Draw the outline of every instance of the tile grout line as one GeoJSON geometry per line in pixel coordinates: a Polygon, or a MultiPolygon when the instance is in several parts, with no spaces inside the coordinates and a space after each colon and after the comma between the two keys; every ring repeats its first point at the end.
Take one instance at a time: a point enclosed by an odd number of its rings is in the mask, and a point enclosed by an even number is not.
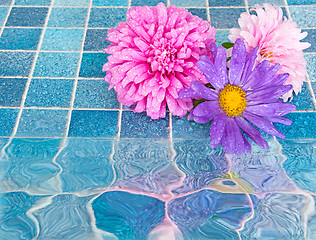
{"type": "Polygon", "coordinates": [[[0,37],[1,37],[3,32],[8,19],[11,13],[11,11],[14,5],[15,1],[16,0],[12,0],[11,5],[10,3],[9,8],[7,14],[5,18],[2,26],[0,30],[0,37]]]}
{"type": "MultiPolygon", "coordinates": [[[[29,88],[31,80],[33,75],[37,60],[40,50],[43,40],[46,28],[51,11],[53,3],[54,0],[52,0],[51,4],[48,10],[42,32],[41,33],[38,44],[36,53],[35,53],[32,65],[26,81],[25,88],[22,96],[20,105],[15,124],[7,143],[2,147],[0,155],[0,159],[4,156],[6,148],[10,145],[17,132],[20,121],[24,107],[25,102],[26,98],[29,88]]],[[[14,0],[12,2],[12,4],[14,4],[14,0]]]]}
{"type": "Polygon", "coordinates": [[[207,17],[207,21],[210,22],[211,20],[210,13],[209,4],[209,0],[205,0],[206,10],[207,17]]]}
{"type": "Polygon", "coordinates": [[[249,5],[248,0],[244,0],[246,11],[248,14],[249,12],[249,5]]]}
{"type": "Polygon", "coordinates": [[[289,20],[293,21],[292,20],[292,19],[289,8],[287,1],[288,0],[284,0],[284,3],[286,11],[288,15],[289,20]]]}

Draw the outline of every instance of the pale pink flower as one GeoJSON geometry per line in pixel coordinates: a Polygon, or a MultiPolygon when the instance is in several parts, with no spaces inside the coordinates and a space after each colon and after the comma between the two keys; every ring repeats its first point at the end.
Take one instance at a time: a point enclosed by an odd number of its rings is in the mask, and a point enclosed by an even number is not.
{"type": "Polygon", "coordinates": [[[293,91],[297,94],[301,91],[303,83],[306,79],[307,74],[306,67],[306,62],[303,56],[303,50],[309,47],[311,44],[299,41],[307,36],[307,32],[301,32],[296,23],[283,16],[282,8],[263,3],[264,10],[260,5],[255,5],[255,9],[256,15],[252,15],[248,13],[242,13],[238,21],[240,29],[233,28],[230,31],[229,39],[234,42],[239,38],[241,38],[246,42],[247,52],[249,52],[258,45],[259,47],[257,62],[268,60],[273,64],[278,63],[282,66],[278,73],[288,73],[291,75],[285,83],[293,85],[293,90],[283,95],[282,97],[285,101],[292,97],[293,91]]]}
{"type": "Polygon", "coordinates": [[[193,107],[192,99],[177,99],[179,90],[186,87],[190,86],[192,82],[197,80],[207,84],[207,81],[201,72],[197,67],[196,63],[199,59],[201,55],[209,55],[210,51],[210,44],[215,41],[215,28],[211,27],[209,23],[183,9],[172,6],[166,8],[163,3],[159,3],[156,7],[140,6],[130,8],[127,14],[127,21],[119,23],[117,28],[113,28],[108,31],[108,40],[113,43],[104,51],[110,55],[107,62],[103,67],[103,71],[106,71],[105,81],[110,82],[110,88],[116,89],[118,101],[127,106],[136,105],[134,112],[141,112],[146,111],[148,116],[154,119],[161,117],[165,117],[166,109],[166,104],[172,114],[182,117],[193,107]]]}

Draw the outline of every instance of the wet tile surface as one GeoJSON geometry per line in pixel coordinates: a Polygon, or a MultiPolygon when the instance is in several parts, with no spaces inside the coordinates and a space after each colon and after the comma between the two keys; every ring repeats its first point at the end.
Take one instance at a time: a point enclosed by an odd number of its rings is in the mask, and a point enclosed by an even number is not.
{"type": "MultiPolygon", "coordinates": [[[[273,0],[268,2],[281,6],[286,17],[290,17],[309,34],[303,41],[311,42],[312,46],[304,51],[309,79],[303,86],[301,93],[293,97],[292,103],[297,106],[297,111],[285,116],[294,122],[289,126],[275,124],[286,136],[284,140],[264,135],[270,149],[263,149],[252,143],[252,153],[240,156],[226,154],[221,146],[214,149],[210,147],[210,124],[200,124],[167,114],[165,119],[152,120],[143,113],[133,113],[133,107],[120,106],[114,89],[109,90],[102,67],[109,56],[103,52],[110,44],[106,39],[110,29],[126,19],[126,12],[130,6],[153,6],[162,1],[152,0],[14,0],[0,0],[0,217],[0,239],[114,239],[274,239],[316,239],[316,215],[312,210],[316,205],[315,171],[316,163],[316,101],[315,12],[316,0],[273,0]]],[[[192,14],[205,20],[210,19],[217,32],[216,37],[217,45],[228,41],[229,29],[238,26],[237,20],[241,13],[264,1],[169,0],[163,2],[186,8],[192,14]]]]}

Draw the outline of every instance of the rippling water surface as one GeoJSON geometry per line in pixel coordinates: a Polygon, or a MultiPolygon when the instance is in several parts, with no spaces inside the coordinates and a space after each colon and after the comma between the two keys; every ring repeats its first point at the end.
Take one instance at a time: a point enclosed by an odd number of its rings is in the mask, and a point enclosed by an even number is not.
{"type": "Polygon", "coordinates": [[[252,154],[239,157],[227,155],[219,148],[212,150],[206,140],[175,140],[171,142],[167,139],[120,139],[110,140],[69,138],[64,141],[57,139],[24,139],[18,138],[11,141],[2,138],[1,165],[1,212],[0,239],[7,239],[147,239],[290,239],[316,239],[315,192],[315,163],[316,141],[296,141],[290,140],[279,142],[272,137],[269,141],[270,149],[265,151],[254,145],[252,154]]]}

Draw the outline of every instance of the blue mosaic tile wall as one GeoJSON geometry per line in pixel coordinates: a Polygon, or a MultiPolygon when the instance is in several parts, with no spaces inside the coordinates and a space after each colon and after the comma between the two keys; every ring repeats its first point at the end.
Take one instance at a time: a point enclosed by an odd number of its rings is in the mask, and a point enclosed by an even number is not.
{"type": "MultiPolygon", "coordinates": [[[[285,15],[297,22],[298,26],[308,33],[306,40],[313,45],[304,51],[309,76],[301,93],[292,100],[298,109],[287,116],[294,122],[291,126],[277,126],[286,136],[285,140],[270,139],[271,150],[262,150],[254,147],[254,153],[242,159],[232,159],[228,166],[221,148],[209,149],[209,125],[202,125],[169,115],[165,119],[153,120],[142,114],[137,114],[117,102],[115,93],[103,79],[102,65],[107,61],[107,55],[102,51],[110,44],[105,39],[109,28],[126,19],[125,15],[129,7],[140,5],[155,6],[160,0],[0,0],[0,192],[0,239],[123,239],[127,236],[131,239],[143,239],[148,233],[148,228],[155,228],[165,210],[160,197],[167,193],[187,195],[169,200],[168,207],[169,216],[179,229],[169,228],[180,239],[272,239],[316,239],[316,217],[313,213],[316,197],[316,49],[316,0],[222,0],[164,0],[166,5],[175,4],[206,20],[210,20],[217,29],[217,43],[226,42],[230,27],[238,27],[237,20],[242,13],[258,3],[269,2],[282,7],[285,15]],[[118,226],[130,230],[126,236],[110,229],[108,220],[102,218],[102,212],[116,212],[129,219],[141,219],[137,222],[123,223],[118,221],[118,226]],[[183,220],[195,206],[198,212],[207,212],[207,216],[198,215],[197,219],[203,219],[203,224],[196,220],[189,225],[183,220]],[[112,186],[116,189],[129,189],[129,193],[120,191],[104,193],[101,203],[93,200],[112,186]],[[140,218],[140,211],[152,203],[152,214],[146,219],[140,218]],[[207,186],[217,189],[220,184],[223,191],[208,189],[199,191],[207,186]],[[180,178],[184,178],[183,186],[176,186],[180,178]],[[237,185],[248,190],[242,195],[237,185]],[[101,205],[104,200],[113,202],[107,206],[101,205]],[[200,201],[197,208],[194,201],[200,201]],[[129,209],[129,216],[123,208],[129,209]]],[[[149,235],[154,239],[159,230],[149,235]]]]}

